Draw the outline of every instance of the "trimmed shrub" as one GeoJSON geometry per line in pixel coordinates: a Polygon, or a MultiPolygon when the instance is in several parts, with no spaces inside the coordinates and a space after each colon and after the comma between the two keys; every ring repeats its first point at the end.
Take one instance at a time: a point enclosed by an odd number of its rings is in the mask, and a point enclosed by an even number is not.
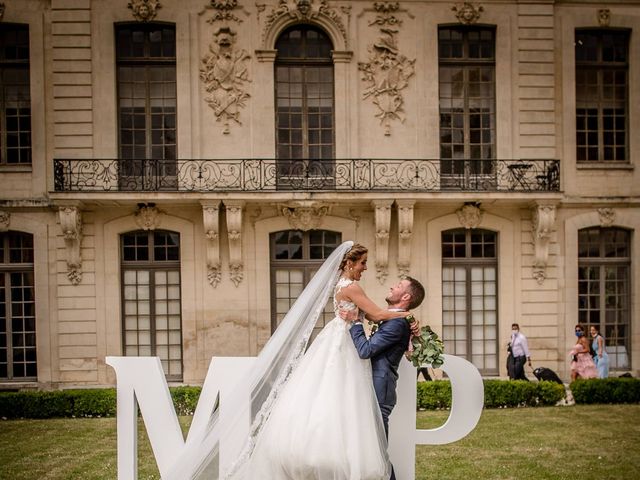
{"type": "Polygon", "coordinates": [[[171,395],[176,411],[178,415],[193,415],[201,392],[201,387],[185,386],[175,387],[170,388],[171,395]]]}
{"type": "Polygon", "coordinates": [[[26,418],[49,418],[53,416],[58,416],[58,412],[70,412],[72,408],[72,400],[61,391],[47,392],[34,391],[32,392],[26,392],[22,403],[23,415],[26,418]]]}
{"type": "Polygon", "coordinates": [[[540,405],[555,405],[561,400],[565,397],[565,390],[564,385],[559,384],[555,382],[547,381],[541,381],[537,383],[537,392],[540,405]]]}
{"type": "Polygon", "coordinates": [[[77,417],[103,417],[114,416],[116,413],[116,389],[93,389],[91,390],[67,390],[66,393],[71,397],[73,404],[72,416],[77,417]]]}
{"type": "Polygon", "coordinates": [[[417,405],[419,409],[427,409],[431,410],[438,409],[450,408],[451,404],[451,386],[449,381],[438,381],[420,382],[417,385],[417,405]]]}
{"type": "Polygon", "coordinates": [[[612,403],[640,403],[640,379],[634,378],[608,378],[604,379],[580,379],[573,381],[570,385],[576,403],[583,404],[612,403]]]}
{"type": "MultiPolygon", "coordinates": [[[[101,417],[114,416],[116,412],[116,391],[113,387],[103,389],[97,389],[45,391],[0,392],[0,418],[35,418],[39,419],[61,417],[101,417]]],[[[178,415],[191,415],[194,411],[201,391],[201,387],[171,387],[170,392],[178,415]]]]}
{"type": "MultiPolygon", "coordinates": [[[[554,405],[564,397],[565,393],[563,386],[554,382],[543,381],[539,382],[529,382],[522,380],[484,380],[484,408],[493,408],[527,406],[535,406],[554,405]]],[[[451,389],[449,381],[418,382],[417,404],[419,409],[427,409],[450,408],[451,404],[451,389]]]]}

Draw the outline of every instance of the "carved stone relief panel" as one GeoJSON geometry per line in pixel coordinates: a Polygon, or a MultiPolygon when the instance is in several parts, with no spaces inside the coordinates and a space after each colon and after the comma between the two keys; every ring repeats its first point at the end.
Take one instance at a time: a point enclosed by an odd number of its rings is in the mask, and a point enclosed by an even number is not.
{"type": "Polygon", "coordinates": [[[599,9],[597,14],[598,16],[598,22],[600,27],[610,27],[611,13],[609,9],[599,9]]]}
{"type": "Polygon", "coordinates": [[[465,3],[456,5],[451,8],[455,13],[455,15],[459,22],[466,25],[474,24],[478,21],[480,17],[480,13],[484,10],[482,6],[476,6],[471,3],[465,2],[465,3]]]}
{"type": "Polygon", "coordinates": [[[162,214],[158,208],[153,204],[140,204],[137,211],[135,213],[135,221],[139,228],[143,230],[154,230],[160,226],[162,214]]]}
{"type": "Polygon", "coordinates": [[[0,211],[0,232],[5,232],[9,230],[11,216],[9,212],[4,211],[0,211]]]}
{"type": "Polygon", "coordinates": [[[134,19],[140,22],[147,22],[154,19],[157,15],[157,11],[162,7],[158,0],[133,0],[128,3],[128,7],[132,12],[134,19]]]}
{"type": "Polygon", "coordinates": [[[389,238],[391,215],[391,207],[394,200],[375,200],[371,202],[375,212],[375,234],[376,254],[375,258],[376,276],[380,283],[383,285],[388,274],[388,260],[389,238]]]}
{"type": "Polygon", "coordinates": [[[230,121],[241,125],[240,116],[241,110],[246,106],[246,102],[250,95],[246,90],[246,85],[249,80],[247,62],[251,57],[245,49],[235,49],[236,37],[237,33],[228,26],[222,26],[214,33],[212,42],[209,46],[209,53],[204,56],[200,70],[200,77],[204,84],[207,95],[205,100],[213,111],[218,122],[222,122],[224,126],[223,133],[230,134],[230,121]]]}
{"type": "Polygon", "coordinates": [[[358,69],[363,73],[362,80],[365,85],[363,93],[363,100],[371,99],[377,110],[375,115],[383,126],[385,135],[391,135],[391,121],[396,120],[404,123],[404,100],[402,92],[409,84],[409,80],[415,73],[415,59],[408,58],[400,52],[397,36],[402,22],[396,15],[399,11],[399,2],[378,2],[373,4],[376,14],[375,19],[368,24],[379,28],[380,36],[377,41],[368,46],[369,57],[367,61],[358,63],[358,69]]]}
{"type": "MultiPolygon", "coordinates": [[[[317,23],[329,27],[333,31],[338,32],[344,43],[344,48],[348,47],[348,39],[347,30],[343,21],[343,15],[350,17],[351,7],[341,7],[339,11],[329,5],[328,0],[279,0],[277,5],[271,7],[271,11],[266,16],[262,32],[262,41],[264,48],[273,48],[272,39],[274,31],[284,24],[299,22],[306,22],[317,23]]],[[[264,11],[267,5],[258,5],[264,11]]]]}
{"type": "Polygon", "coordinates": [[[79,208],[75,206],[63,206],[58,211],[58,217],[66,248],[67,277],[73,285],[78,285],[82,279],[82,262],[81,253],[82,231],[82,221],[81,212],[79,208]]]}
{"type": "Polygon", "coordinates": [[[400,276],[409,274],[410,270],[411,250],[412,233],[414,218],[414,206],[415,202],[412,200],[397,200],[396,203],[398,211],[398,267],[400,276]]]}
{"type": "Polygon", "coordinates": [[[230,258],[229,259],[230,277],[237,288],[243,278],[242,236],[242,229],[244,201],[233,201],[229,200],[224,202],[226,213],[226,218],[230,258]]]}
{"type": "Polygon", "coordinates": [[[203,11],[199,12],[199,16],[203,14],[208,10],[213,10],[214,12],[212,16],[206,20],[206,22],[212,24],[216,22],[226,22],[224,23],[232,22],[243,23],[242,19],[235,15],[234,10],[242,10],[247,17],[250,14],[244,8],[244,7],[238,4],[238,0],[209,0],[208,4],[205,6],[203,11]]]}
{"type": "Polygon", "coordinates": [[[324,216],[330,212],[330,205],[321,202],[311,201],[293,201],[286,204],[278,204],[278,212],[288,220],[292,229],[306,231],[320,228],[324,216]]]}
{"type": "Polygon", "coordinates": [[[481,223],[483,215],[482,211],[479,203],[465,203],[461,208],[456,211],[459,220],[461,225],[466,229],[474,229],[478,227],[481,223]]]}
{"type": "Polygon", "coordinates": [[[374,9],[376,13],[375,19],[368,23],[369,26],[377,25],[380,27],[387,25],[393,27],[402,25],[402,20],[395,16],[399,9],[399,2],[374,2],[374,9]]]}
{"type": "Polygon", "coordinates": [[[609,227],[613,225],[615,221],[616,214],[614,209],[610,208],[599,208],[598,211],[600,222],[601,227],[609,227]]]}
{"type": "Polygon", "coordinates": [[[546,268],[548,263],[549,249],[549,244],[554,226],[556,214],[556,207],[553,205],[546,205],[542,204],[533,208],[532,231],[535,255],[533,265],[533,276],[539,284],[543,283],[546,276],[546,268]]]}
{"type": "Polygon", "coordinates": [[[219,202],[202,202],[203,214],[203,223],[206,241],[207,275],[208,281],[215,289],[221,280],[221,264],[219,242],[219,214],[220,206],[219,202]]]}

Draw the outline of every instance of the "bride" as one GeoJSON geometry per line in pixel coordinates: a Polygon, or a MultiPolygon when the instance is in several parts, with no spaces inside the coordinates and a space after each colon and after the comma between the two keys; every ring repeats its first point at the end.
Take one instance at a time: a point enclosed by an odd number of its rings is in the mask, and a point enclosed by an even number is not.
{"type": "Polygon", "coordinates": [[[367,266],[367,249],[361,245],[345,242],[334,251],[316,273],[261,351],[248,375],[240,380],[235,388],[219,400],[233,406],[233,418],[221,421],[216,407],[211,406],[209,423],[197,432],[190,432],[187,441],[192,446],[178,460],[164,480],[209,480],[220,477],[227,480],[385,480],[390,479],[391,470],[383,421],[374,390],[370,361],[360,359],[349,332],[349,323],[338,316],[339,311],[357,310],[359,315],[376,322],[403,316],[409,312],[393,312],[380,308],[368,298],[358,283],[367,266]],[[310,335],[328,299],[332,294],[335,318],[328,323],[305,352],[310,335]],[[231,466],[221,464],[220,443],[227,445],[245,444],[231,466]],[[247,439],[245,426],[247,417],[251,421],[247,439]]]}
{"type": "Polygon", "coordinates": [[[335,287],[333,301],[335,318],[328,323],[313,342],[282,390],[256,442],[255,448],[243,472],[228,478],[283,480],[388,480],[391,472],[384,427],[373,386],[370,360],[360,360],[349,333],[349,324],[338,315],[339,310],[359,309],[361,315],[376,322],[398,317],[407,313],[390,312],[375,305],[357,283],[367,268],[367,248],[356,243],[345,255],[340,266],[340,276],[335,287]]]}

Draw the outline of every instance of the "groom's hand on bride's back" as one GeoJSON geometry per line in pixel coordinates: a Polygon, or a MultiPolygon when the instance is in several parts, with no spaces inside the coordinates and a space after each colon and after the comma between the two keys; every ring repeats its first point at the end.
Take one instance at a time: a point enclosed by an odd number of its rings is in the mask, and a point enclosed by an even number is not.
{"type": "Polygon", "coordinates": [[[344,320],[348,322],[353,322],[357,320],[359,315],[358,316],[359,312],[357,308],[353,308],[355,309],[340,309],[338,313],[340,317],[344,320]]]}

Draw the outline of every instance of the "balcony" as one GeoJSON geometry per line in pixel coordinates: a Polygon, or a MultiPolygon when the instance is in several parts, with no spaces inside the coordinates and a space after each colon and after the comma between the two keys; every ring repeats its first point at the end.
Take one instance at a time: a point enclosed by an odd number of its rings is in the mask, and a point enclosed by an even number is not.
{"type": "Polygon", "coordinates": [[[190,159],[168,160],[140,159],[54,159],[54,187],[56,192],[204,192],[315,191],[372,192],[381,191],[432,192],[556,192],[560,191],[559,160],[499,159],[479,160],[387,159],[280,160],[268,159],[190,159]]]}

